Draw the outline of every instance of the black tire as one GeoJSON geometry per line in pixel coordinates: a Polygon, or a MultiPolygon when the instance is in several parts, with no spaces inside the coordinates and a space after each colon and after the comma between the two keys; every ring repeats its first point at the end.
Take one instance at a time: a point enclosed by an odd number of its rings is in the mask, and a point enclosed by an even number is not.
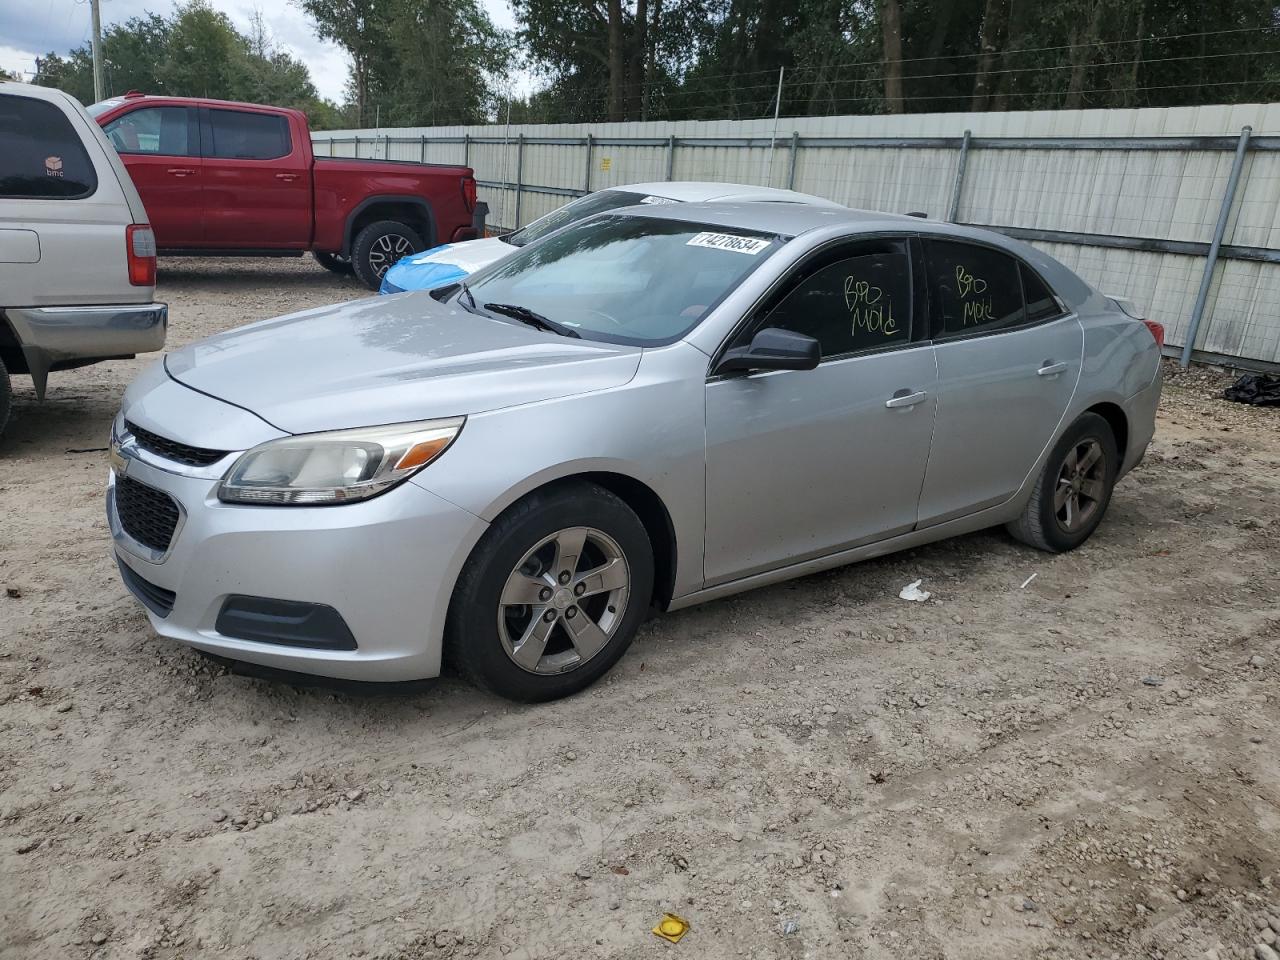
{"type": "MultiPolygon", "coordinates": [[[[639,518],[620,498],[596,484],[572,481],[534,492],[505,511],[484,534],[465,566],[453,594],[446,626],[445,657],[473,684],[509,699],[525,702],[542,702],[564,697],[588,687],[611,668],[624,653],[647,614],[653,591],[654,566],[652,545],[639,518]],[[592,552],[606,540],[621,556],[627,584],[623,609],[616,612],[617,593],[597,592],[569,604],[578,613],[555,605],[562,601],[560,589],[552,600],[550,587],[542,586],[544,605],[502,605],[504,590],[523,570],[532,583],[566,583],[552,565],[528,557],[542,541],[583,528],[589,530],[573,569],[575,573],[602,569],[610,555],[592,552]],[[558,618],[547,629],[548,640],[534,655],[539,670],[564,672],[534,672],[517,664],[502,634],[512,638],[550,614],[558,618]],[[606,643],[574,665],[562,665],[581,657],[568,629],[598,628],[607,619],[613,624],[606,643]]],[[[544,549],[555,555],[560,541],[552,541],[544,549]]],[[[577,576],[573,576],[564,591],[574,592],[577,576]]]]}
{"type": "Polygon", "coordinates": [[[386,271],[402,257],[423,250],[426,245],[416,231],[401,222],[388,220],[375,222],[362,228],[355,238],[351,250],[351,263],[356,277],[370,289],[377,290],[386,271]]]}
{"type": "Polygon", "coordinates": [[[1053,449],[1021,516],[1006,527],[1012,536],[1029,545],[1048,552],[1059,553],[1074,549],[1087,540],[1102,521],[1111,498],[1120,460],[1113,431],[1105,418],[1093,413],[1085,413],[1070,425],[1053,449]],[[1061,492],[1067,502],[1059,506],[1057,498],[1061,492]],[[1087,460],[1091,464],[1086,472],[1079,469],[1087,460]],[[1089,460],[1096,449],[1098,460],[1089,460]],[[1074,455],[1076,467],[1067,461],[1074,455]]]}
{"type": "Polygon", "coordinates": [[[324,269],[339,275],[349,275],[353,273],[353,267],[350,260],[337,254],[315,251],[312,256],[324,269]]]}
{"type": "Polygon", "coordinates": [[[2,359],[0,359],[0,435],[2,435],[9,419],[11,408],[11,386],[8,373],[2,359]]]}

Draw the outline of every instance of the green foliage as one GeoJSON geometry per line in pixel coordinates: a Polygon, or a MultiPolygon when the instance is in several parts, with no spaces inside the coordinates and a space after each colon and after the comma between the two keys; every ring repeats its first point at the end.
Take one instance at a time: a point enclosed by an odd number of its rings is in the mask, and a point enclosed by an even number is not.
{"type": "Polygon", "coordinates": [[[300,6],[312,17],[319,35],[342,46],[352,58],[352,73],[348,88],[348,110],[355,125],[401,126],[483,122],[496,107],[492,78],[506,67],[509,57],[508,38],[496,28],[476,0],[298,0],[300,6]]]}
{"type": "MultiPolygon", "coordinates": [[[[240,33],[225,15],[212,9],[205,0],[192,0],[176,7],[170,18],[151,13],[105,27],[103,39],[105,94],[113,97],[134,89],[149,94],[202,97],[287,106],[303,110],[320,125],[339,126],[344,122],[335,106],[319,98],[305,65],[274,46],[259,18],[250,36],[240,33]]],[[[86,104],[93,101],[92,50],[86,45],[75,49],[65,58],[52,53],[39,59],[36,83],[65,90],[86,104]]]]}
{"type": "Polygon", "coordinates": [[[649,41],[643,70],[628,61],[621,63],[622,115],[610,111],[609,8],[600,0],[513,0],[520,45],[547,78],[541,90],[512,107],[512,114],[532,121],[673,118],[762,117],[773,113],[779,68],[786,68],[780,111],[785,115],[878,113],[894,109],[885,98],[887,79],[896,66],[902,77],[902,109],[909,112],[1140,106],[1272,101],[1280,94],[1280,6],[1256,0],[978,0],[650,0],[621,3],[621,32],[625,43],[643,13],[649,41]],[[886,64],[883,30],[888,9],[897,10],[901,24],[902,61],[886,64]]]}

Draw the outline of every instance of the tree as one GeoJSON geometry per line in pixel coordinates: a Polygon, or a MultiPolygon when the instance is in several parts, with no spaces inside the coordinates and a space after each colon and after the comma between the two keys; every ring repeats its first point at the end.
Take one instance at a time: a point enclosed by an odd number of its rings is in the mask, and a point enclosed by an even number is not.
{"type": "Polygon", "coordinates": [[[508,40],[474,0],[296,0],[313,20],[318,34],[339,44],[353,60],[347,93],[354,122],[361,127],[378,118],[385,124],[460,123],[481,121],[489,116],[496,102],[493,77],[503,71],[509,59],[508,40]]]}
{"type": "Polygon", "coordinates": [[[890,113],[904,113],[902,69],[903,55],[901,9],[899,0],[881,0],[881,23],[883,35],[884,73],[884,95],[887,108],[890,113]]]}

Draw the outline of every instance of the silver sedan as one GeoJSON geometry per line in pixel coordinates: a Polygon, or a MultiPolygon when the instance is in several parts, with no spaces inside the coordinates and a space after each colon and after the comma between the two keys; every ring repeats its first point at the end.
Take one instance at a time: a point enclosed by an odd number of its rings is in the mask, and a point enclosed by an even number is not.
{"type": "Polygon", "coordinates": [[[113,429],[107,511],[121,574],[161,634],[215,655],[313,674],[379,682],[436,676],[446,658],[475,683],[507,697],[534,702],[567,695],[592,683],[621,657],[650,608],[669,610],[998,524],[1040,550],[1072,550],[1102,522],[1115,483],[1144,456],[1159,396],[1159,325],[1137,319],[1041,251],[989,232],[885,214],[787,205],[685,204],[623,208],[565,228],[453,287],[331,306],[251,325],[172,352],[130,386],[113,429]]]}

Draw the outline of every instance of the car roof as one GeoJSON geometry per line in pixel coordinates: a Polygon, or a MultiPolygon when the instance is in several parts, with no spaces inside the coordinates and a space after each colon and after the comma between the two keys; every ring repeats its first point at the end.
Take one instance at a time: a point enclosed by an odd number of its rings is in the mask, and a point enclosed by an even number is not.
{"type": "Polygon", "coordinates": [[[648,204],[622,208],[609,212],[615,214],[651,217],[757,231],[793,237],[812,230],[845,225],[870,232],[877,230],[914,230],[924,222],[918,218],[882,212],[848,208],[837,205],[821,206],[795,203],[725,202],[716,201],[673,204],[648,204]]]}
{"type": "Polygon", "coordinates": [[[842,205],[827,199],[787,189],[743,184],[706,181],[665,181],[618,185],[604,189],[648,194],[682,202],[771,202],[805,204],[838,208],[842,205]]]}

